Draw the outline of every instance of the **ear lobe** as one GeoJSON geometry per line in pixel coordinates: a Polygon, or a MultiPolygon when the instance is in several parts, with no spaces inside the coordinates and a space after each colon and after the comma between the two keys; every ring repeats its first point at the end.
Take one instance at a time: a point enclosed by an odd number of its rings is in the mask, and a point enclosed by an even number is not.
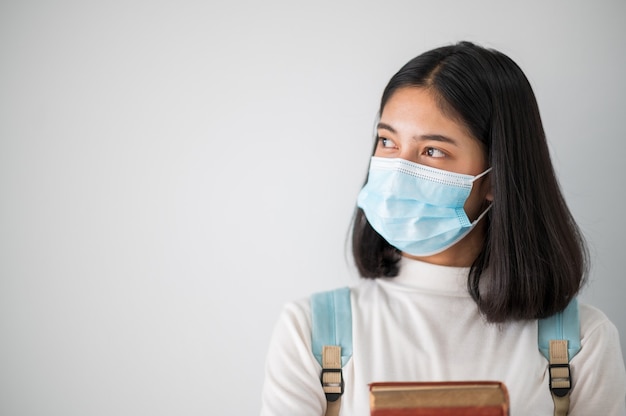
{"type": "Polygon", "coordinates": [[[491,189],[490,189],[488,193],[486,194],[485,199],[491,203],[492,201],[493,203],[493,193],[491,189]]]}

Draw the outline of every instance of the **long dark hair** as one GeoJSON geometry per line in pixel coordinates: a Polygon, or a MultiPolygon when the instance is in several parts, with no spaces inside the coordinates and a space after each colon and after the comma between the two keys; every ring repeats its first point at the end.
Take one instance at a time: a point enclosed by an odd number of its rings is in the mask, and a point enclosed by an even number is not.
{"type": "MultiPolygon", "coordinates": [[[[503,53],[465,42],[429,51],[411,60],[392,77],[381,97],[380,114],[389,98],[401,87],[425,87],[435,93],[442,111],[465,125],[476,139],[484,144],[491,171],[493,206],[485,219],[487,223],[484,245],[471,267],[468,278],[468,290],[483,314],[491,322],[542,318],[563,310],[579,291],[586,278],[588,270],[588,251],[583,237],[564,200],[551,162],[537,103],[529,82],[517,64],[503,53]]],[[[361,209],[357,208],[352,225],[352,249],[355,263],[362,277],[394,277],[398,272],[400,253],[373,230],[361,209]]]]}

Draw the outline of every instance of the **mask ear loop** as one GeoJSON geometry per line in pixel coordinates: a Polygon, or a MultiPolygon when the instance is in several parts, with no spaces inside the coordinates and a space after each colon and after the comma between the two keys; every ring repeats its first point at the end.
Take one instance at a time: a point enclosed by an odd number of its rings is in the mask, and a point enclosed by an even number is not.
{"type": "Polygon", "coordinates": [[[473,182],[482,177],[488,173],[492,170],[492,167],[487,168],[485,171],[474,177],[475,178],[471,181],[473,182]]]}
{"type": "MultiPolygon", "coordinates": [[[[486,209],[481,213],[477,219],[472,222],[472,227],[474,227],[488,212],[492,207],[494,202],[490,202],[486,209]]],[[[488,169],[473,178],[472,182],[473,182],[480,178],[484,176],[492,170],[492,167],[489,167],[488,169]]]]}
{"type": "Polygon", "coordinates": [[[477,219],[472,222],[472,227],[474,227],[488,212],[492,207],[494,203],[490,203],[486,209],[481,213],[477,219]]]}

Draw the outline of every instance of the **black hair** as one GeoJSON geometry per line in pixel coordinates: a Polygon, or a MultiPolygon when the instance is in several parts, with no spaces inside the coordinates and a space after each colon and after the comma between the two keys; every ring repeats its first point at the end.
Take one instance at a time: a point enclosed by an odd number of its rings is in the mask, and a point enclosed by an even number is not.
{"type": "MultiPolygon", "coordinates": [[[[565,202],[552,165],[536,99],[529,81],[516,63],[503,53],[467,42],[462,42],[429,51],[409,61],[391,78],[382,95],[380,113],[389,99],[398,89],[406,87],[423,87],[434,93],[442,111],[463,124],[484,146],[491,171],[492,207],[483,220],[487,222],[483,248],[471,266],[468,278],[468,290],[485,317],[492,322],[542,318],[563,310],[582,287],[588,272],[588,252],[584,239],[565,202]]],[[[356,265],[362,278],[395,277],[399,269],[400,252],[374,231],[361,209],[357,207],[352,226],[352,250],[356,265]]]]}

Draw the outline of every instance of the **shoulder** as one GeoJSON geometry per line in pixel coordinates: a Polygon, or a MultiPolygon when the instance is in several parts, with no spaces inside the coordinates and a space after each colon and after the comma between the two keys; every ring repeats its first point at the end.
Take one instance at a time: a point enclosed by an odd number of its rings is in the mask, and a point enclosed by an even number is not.
{"type": "Polygon", "coordinates": [[[311,327],[311,318],[312,308],[311,303],[316,295],[323,294],[329,294],[343,290],[348,289],[349,291],[351,301],[353,302],[362,296],[362,284],[348,287],[339,287],[321,290],[304,297],[290,301],[284,304],[280,313],[279,323],[292,325],[307,329],[311,327]]]}
{"type": "MultiPolygon", "coordinates": [[[[343,294],[338,298],[345,299],[343,295],[347,291],[352,308],[354,311],[354,305],[368,302],[371,295],[371,286],[377,286],[369,281],[364,280],[355,285],[351,286],[338,287],[319,291],[298,299],[290,301],[283,305],[278,321],[278,325],[284,331],[290,332],[292,336],[298,334],[300,338],[310,337],[314,310],[318,315],[320,312],[320,301],[324,308],[329,302],[333,303],[333,300],[321,300],[324,298],[317,295],[324,295],[343,294]],[[314,308],[311,303],[316,303],[318,307],[314,308]]],[[[335,300],[333,304],[345,306],[345,302],[335,300]]],[[[338,307],[337,314],[343,313],[341,307],[338,307]]]]}
{"type": "Polygon", "coordinates": [[[581,333],[581,341],[583,344],[590,338],[602,336],[606,336],[610,334],[617,336],[617,328],[601,310],[591,305],[580,302],[579,305],[579,309],[581,333]]]}
{"type": "Polygon", "coordinates": [[[297,317],[309,314],[310,310],[310,296],[308,296],[293,300],[288,302],[283,305],[282,314],[285,315],[297,317]]]}
{"type": "Polygon", "coordinates": [[[618,372],[623,386],[626,382],[624,378],[624,365],[620,342],[619,334],[616,327],[601,310],[593,306],[582,303],[579,305],[581,342],[581,350],[572,360],[572,365],[579,368],[584,367],[588,368],[594,372],[600,369],[609,373],[618,372]]]}
{"type": "Polygon", "coordinates": [[[581,350],[571,361],[574,384],[572,399],[572,415],[603,414],[625,414],[624,399],[626,393],[626,373],[620,343],[619,335],[616,327],[601,310],[588,304],[580,303],[579,308],[581,331],[581,350]]]}
{"type": "Polygon", "coordinates": [[[290,301],[284,304],[280,313],[276,326],[275,332],[292,337],[296,337],[302,339],[306,339],[311,327],[311,316],[310,297],[304,297],[296,300],[290,301]]]}

